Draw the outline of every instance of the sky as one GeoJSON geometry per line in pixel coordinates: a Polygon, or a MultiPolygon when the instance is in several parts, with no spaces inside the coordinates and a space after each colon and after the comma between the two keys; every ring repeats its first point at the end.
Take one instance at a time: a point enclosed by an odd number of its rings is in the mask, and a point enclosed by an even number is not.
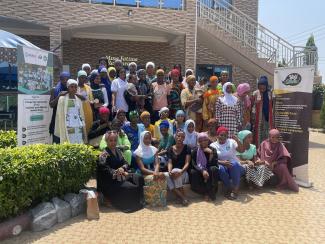
{"type": "Polygon", "coordinates": [[[323,84],[325,81],[325,0],[259,0],[259,23],[261,24],[282,38],[297,46],[305,46],[307,39],[313,33],[315,38],[315,43],[318,48],[319,64],[319,68],[320,72],[323,77],[323,84]]]}

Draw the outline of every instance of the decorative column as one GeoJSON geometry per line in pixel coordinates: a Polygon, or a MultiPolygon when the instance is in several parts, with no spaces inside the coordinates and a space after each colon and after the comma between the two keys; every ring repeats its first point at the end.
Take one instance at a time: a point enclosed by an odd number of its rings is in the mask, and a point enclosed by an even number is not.
{"type": "Polygon", "coordinates": [[[62,38],[61,27],[59,26],[51,26],[49,30],[50,38],[50,51],[54,52],[54,54],[58,56],[62,63],[63,52],[62,54],[62,38]]]}
{"type": "Polygon", "coordinates": [[[196,68],[196,49],[197,31],[197,27],[196,2],[198,1],[186,1],[186,6],[187,18],[186,18],[188,22],[188,28],[185,35],[185,69],[191,68],[191,69],[195,70],[196,68]]]}

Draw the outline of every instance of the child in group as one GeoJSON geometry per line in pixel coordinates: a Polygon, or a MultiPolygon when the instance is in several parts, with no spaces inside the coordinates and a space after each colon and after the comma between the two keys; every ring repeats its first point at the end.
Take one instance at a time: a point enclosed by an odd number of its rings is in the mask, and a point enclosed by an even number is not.
{"type": "Polygon", "coordinates": [[[169,122],[166,120],[165,120],[161,122],[159,126],[160,128],[161,137],[159,141],[158,151],[158,155],[160,160],[160,168],[163,172],[167,171],[167,165],[168,161],[167,152],[169,148],[175,144],[175,140],[173,136],[168,133],[169,129],[169,122]]]}

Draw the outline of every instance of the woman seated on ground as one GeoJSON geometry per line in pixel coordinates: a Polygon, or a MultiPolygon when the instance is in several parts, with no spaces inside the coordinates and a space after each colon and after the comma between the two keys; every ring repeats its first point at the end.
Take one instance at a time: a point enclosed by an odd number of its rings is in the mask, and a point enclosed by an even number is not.
{"type": "Polygon", "coordinates": [[[162,121],[159,126],[160,128],[161,137],[159,141],[158,151],[158,155],[160,163],[160,170],[163,171],[167,171],[167,162],[168,164],[167,150],[175,144],[175,140],[173,136],[168,133],[169,129],[169,123],[166,119],[165,121],[162,121]]]}
{"type": "Polygon", "coordinates": [[[104,152],[101,154],[97,169],[97,187],[112,204],[115,207],[124,212],[133,212],[143,208],[143,189],[144,181],[142,176],[128,172],[129,168],[129,165],[123,157],[121,151],[117,147],[118,136],[116,132],[111,131],[106,134],[106,140],[107,146],[104,152]]]}
{"type": "Polygon", "coordinates": [[[179,110],[176,112],[175,119],[173,125],[173,134],[175,134],[178,129],[180,129],[184,130],[185,122],[185,112],[183,110],[179,110]]]}
{"type": "Polygon", "coordinates": [[[191,181],[191,189],[195,192],[200,194],[204,194],[206,200],[210,199],[215,201],[218,188],[218,157],[217,153],[214,148],[209,148],[209,139],[206,133],[199,133],[198,137],[198,141],[199,147],[192,151],[192,158],[191,181]]]}
{"type": "Polygon", "coordinates": [[[90,130],[88,134],[88,136],[89,144],[96,148],[98,148],[101,141],[106,132],[110,130],[111,128],[111,122],[109,121],[110,111],[107,107],[103,107],[99,108],[99,119],[93,122],[90,130]]]}
{"type": "MultiPolygon", "coordinates": [[[[131,165],[132,153],[130,149],[131,148],[131,144],[127,136],[121,128],[122,126],[121,122],[117,119],[114,119],[111,123],[111,128],[112,130],[117,132],[118,139],[117,141],[117,145],[116,147],[121,151],[124,158],[128,163],[130,165],[131,165]]],[[[105,135],[104,135],[101,140],[100,145],[99,147],[102,152],[107,146],[105,138],[105,135]]]]}
{"type": "Polygon", "coordinates": [[[296,192],[298,192],[299,188],[292,176],[291,158],[290,154],[286,148],[280,141],[280,132],[276,129],[272,129],[269,133],[269,139],[264,140],[261,144],[258,150],[258,156],[262,163],[269,167],[279,180],[279,184],[277,186],[278,189],[284,189],[286,188],[296,192]]]}
{"type": "Polygon", "coordinates": [[[197,134],[198,134],[195,130],[195,122],[192,120],[190,119],[186,121],[185,124],[184,128],[185,136],[184,144],[188,145],[191,149],[193,149],[197,147],[197,134]]]}
{"type": "Polygon", "coordinates": [[[124,110],[121,109],[117,111],[115,118],[119,120],[122,124],[122,126],[130,124],[131,123],[127,120],[126,113],[124,110]]]}
{"type": "Polygon", "coordinates": [[[176,144],[168,148],[168,167],[169,177],[167,180],[169,190],[173,191],[177,198],[179,198],[183,206],[188,206],[188,201],[186,198],[183,186],[184,184],[189,183],[189,179],[188,170],[190,164],[191,156],[191,151],[190,147],[184,144],[185,134],[183,130],[179,129],[175,134],[176,144]]]}
{"type": "Polygon", "coordinates": [[[154,138],[154,136],[155,126],[151,124],[150,113],[147,111],[143,111],[140,116],[140,119],[142,123],[141,126],[142,124],[141,132],[147,130],[145,131],[149,131],[154,138]]]}
{"type": "Polygon", "coordinates": [[[243,146],[236,136],[232,137],[235,139],[228,139],[228,129],[222,126],[217,129],[218,140],[210,145],[217,150],[219,167],[219,176],[225,187],[225,195],[229,200],[233,200],[237,198],[239,189],[240,181],[240,177],[245,174],[245,171],[236,155],[236,150],[242,152],[243,150],[243,146]]]}
{"type": "Polygon", "coordinates": [[[210,143],[209,144],[213,143],[213,142],[217,141],[217,130],[219,126],[218,121],[216,119],[212,118],[213,119],[208,120],[207,125],[208,131],[206,133],[208,137],[210,143]]]}
{"type": "Polygon", "coordinates": [[[246,171],[246,179],[252,189],[252,183],[259,187],[261,187],[270,179],[273,174],[271,170],[260,160],[257,160],[256,146],[252,144],[253,139],[253,135],[251,131],[247,130],[243,130],[238,133],[239,139],[243,145],[244,152],[237,152],[237,155],[246,171]]]}
{"type": "Polygon", "coordinates": [[[134,153],[136,156],[136,161],[139,169],[138,172],[144,176],[145,182],[144,192],[145,198],[146,203],[152,206],[166,206],[167,183],[167,179],[168,175],[163,173],[164,172],[159,172],[159,161],[157,153],[158,149],[151,145],[151,141],[152,137],[150,132],[145,131],[140,134],[140,143],[138,147],[134,153]]]}

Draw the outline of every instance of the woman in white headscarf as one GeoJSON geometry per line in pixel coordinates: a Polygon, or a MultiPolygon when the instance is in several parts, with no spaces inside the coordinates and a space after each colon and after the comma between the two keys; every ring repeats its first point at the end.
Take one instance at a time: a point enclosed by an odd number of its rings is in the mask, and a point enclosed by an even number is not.
{"type": "Polygon", "coordinates": [[[198,133],[195,130],[195,121],[190,119],[186,121],[185,124],[184,128],[185,136],[184,144],[189,146],[192,150],[193,149],[197,147],[197,137],[198,133]]]}
{"type": "Polygon", "coordinates": [[[223,91],[224,95],[220,97],[219,98],[216,103],[216,118],[218,121],[220,126],[224,126],[224,127],[228,128],[229,132],[228,133],[229,138],[231,138],[238,133],[241,129],[242,114],[241,111],[240,102],[238,98],[232,94],[233,86],[234,85],[230,82],[226,82],[223,86],[223,91]]]}

